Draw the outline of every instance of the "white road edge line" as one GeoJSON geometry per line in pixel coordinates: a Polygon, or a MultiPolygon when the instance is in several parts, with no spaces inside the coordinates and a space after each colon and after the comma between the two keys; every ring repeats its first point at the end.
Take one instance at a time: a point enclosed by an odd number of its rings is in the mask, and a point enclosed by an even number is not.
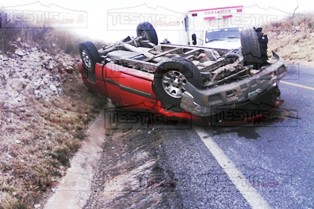
{"type": "Polygon", "coordinates": [[[209,135],[206,131],[198,127],[194,127],[194,129],[201,139],[206,146],[212,154],[224,171],[228,176],[232,182],[240,192],[247,201],[251,207],[251,208],[256,209],[271,209],[271,207],[267,201],[263,198],[249,182],[241,172],[237,169],[235,165],[217,144],[209,135]]]}
{"type": "Polygon", "coordinates": [[[303,85],[290,82],[286,81],[281,81],[279,82],[284,84],[293,86],[302,88],[310,90],[313,90],[314,92],[314,87],[307,86],[303,85]]]}

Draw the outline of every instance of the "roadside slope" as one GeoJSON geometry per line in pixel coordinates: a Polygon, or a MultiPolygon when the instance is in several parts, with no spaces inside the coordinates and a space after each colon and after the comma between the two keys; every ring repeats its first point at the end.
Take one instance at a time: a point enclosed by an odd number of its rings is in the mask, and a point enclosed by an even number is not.
{"type": "Polygon", "coordinates": [[[24,29],[18,28],[0,28],[0,128],[1,132],[0,149],[0,209],[15,208],[31,208],[38,207],[44,195],[52,189],[64,175],[69,164],[69,160],[79,147],[85,136],[85,130],[103,106],[105,99],[87,90],[81,81],[77,67],[79,59],[69,53],[75,54],[76,47],[70,48],[65,45],[61,47],[64,40],[75,46],[76,41],[70,40],[72,35],[64,36],[67,32],[61,32],[62,36],[54,29],[29,28],[24,29]]]}
{"type": "Polygon", "coordinates": [[[290,63],[297,64],[314,65],[314,14],[310,14],[302,15],[300,14],[293,17],[289,17],[279,22],[272,23],[267,25],[263,27],[264,31],[268,36],[269,40],[269,52],[274,51],[276,52],[288,62],[290,63]]]}

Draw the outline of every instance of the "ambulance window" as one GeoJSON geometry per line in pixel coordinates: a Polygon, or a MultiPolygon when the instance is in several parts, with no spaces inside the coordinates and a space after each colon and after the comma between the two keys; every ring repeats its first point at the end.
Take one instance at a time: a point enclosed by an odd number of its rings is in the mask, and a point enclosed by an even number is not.
{"type": "Polygon", "coordinates": [[[222,40],[227,39],[240,38],[240,29],[238,28],[224,28],[222,29],[213,31],[206,31],[206,34],[205,39],[206,43],[213,41],[222,40]]]}

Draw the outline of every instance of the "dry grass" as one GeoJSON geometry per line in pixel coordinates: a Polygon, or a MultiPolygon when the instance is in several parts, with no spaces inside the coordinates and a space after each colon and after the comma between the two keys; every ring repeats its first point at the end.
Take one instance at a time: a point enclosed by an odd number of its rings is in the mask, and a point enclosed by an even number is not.
{"type": "Polygon", "coordinates": [[[264,26],[264,33],[268,34],[269,40],[269,51],[274,51],[276,52],[287,61],[291,63],[310,64],[314,64],[314,15],[306,14],[308,15],[297,15],[293,17],[290,17],[280,22],[273,23],[268,25],[264,26]]]}
{"type": "MultiPolygon", "coordinates": [[[[14,53],[16,49],[31,50],[33,46],[37,48],[33,55],[48,56],[31,61],[31,58],[23,57],[24,61],[18,68],[39,68],[52,80],[57,73],[63,78],[61,86],[63,94],[53,96],[48,99],[36,98],[29,87],[31,83],[24,83],[19,93],[27,99],[21,101],[19,106],[6,105],[7,101],[0,101],[0,128],[1,132],[0,149],[0,209],[22,209],[34,208],[34,205],[40,203],[46,192],[51,190],[65,173],[72,155],[76,152],[85,136],[85,131],[89,124],[99,112],[104,104],[104,98],[88,91],[82,82],[78,72],[76,60],[78,52],[78,44],[82,39],[66,31],[57,30],[52,28],[39,28],[33,27],[21,28],[16,25],[8,28],[0,28],[0,53],[2,57],[11,57],[5,61],[0,60],[0,68],[4,70],[13,63],[11,59],[20,59],[14,53]],[[65,66],[59,65],[64,68],[69,66],[71,70],[63,69],[46,70],[44,67],[40,68],[47,57],[57,63],[65,61],[65,66]],[[63,55],[64,59],[56,60],[55,54],[62,51],[68,53],[63,55]],[[36,62],[31,66],[23,66],[28,63],[36,62]]],[[[0,83],[2,91],[12,92],[7,83],[11,83],[10,79],[17,79],[8,77],[5,83],[0,83]]],[[[5,13],[1,12],[0,17],[5,13]]]]}
{"type": "Polygon", "coordinates": [[[64,95],[52,98],[50,101],[41,100],[34,100],[31,108],[24,112],[15,111],[11,118],[12,122],[21,119],[25,121],[21,123],[12,125],[11,130],[7,127],[5,131],[9,131],[7,139],[11,139],[0,142],[1,154],[1,159],[0,170],[1,176],[0,183],[1,187],[0,196],[0,208],[10,209],[19,208],[33,208],[34,205],[40,203],[44,193],[57,184],[59,179],[64,175],[70,159],[80,146],[80,142],[83,138],[88,125],[100,110],[104,103],[104,99],[88,91],[80,81],[80,77],[74,76],[71,81],[64,83],[64,95]],[[3,155],[10,156],[8,159],[3,155]]]}

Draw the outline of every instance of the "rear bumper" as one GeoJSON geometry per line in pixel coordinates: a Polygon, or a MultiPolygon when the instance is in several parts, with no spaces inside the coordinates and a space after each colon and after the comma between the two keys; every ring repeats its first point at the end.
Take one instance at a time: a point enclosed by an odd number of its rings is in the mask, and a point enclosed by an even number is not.
{"type": "Polygon", "coordinates": [[[183,95],[180,105],[182,109],[195,115],[203,117],[210,116],[217,113],[217,108],[222,107],[229,106],[232,108],[236,108],[239,104],[255,100],[271,90],[279,83],[279,80],[287,74],[287,69],[282,60],[280,58],[278,61],[271,65],[263,69],[258,73],[252,76],[237,82],[232,83],[208,89],[198,89],[188,82],[185,86],[186,90],[183,95]]]}

